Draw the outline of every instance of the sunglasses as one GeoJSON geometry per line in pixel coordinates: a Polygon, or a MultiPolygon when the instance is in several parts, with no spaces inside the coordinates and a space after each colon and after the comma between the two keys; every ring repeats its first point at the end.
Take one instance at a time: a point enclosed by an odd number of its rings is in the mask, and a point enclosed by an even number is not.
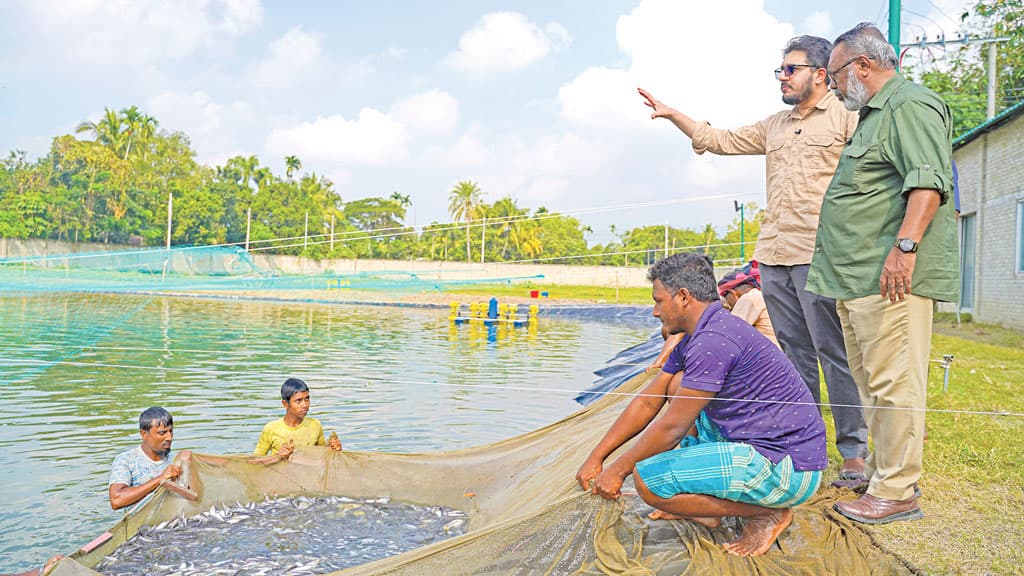
{"type": "Polygon", "coordinates": [[[788,64],[774,70],[774,75],[777,80],[786,77],[792,77],[796,71],[801,68],[816,68],[815,66],[803,64],[788,64]]]}

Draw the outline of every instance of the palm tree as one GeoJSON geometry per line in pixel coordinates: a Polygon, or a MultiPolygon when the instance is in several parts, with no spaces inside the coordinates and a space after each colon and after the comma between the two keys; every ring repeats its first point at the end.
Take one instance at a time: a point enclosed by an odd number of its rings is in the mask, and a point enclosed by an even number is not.
{"type": "Polygon", "coordinates": [[[228,162],[236,168],[240,177],[239,183],[246,188],[250,188],[250,181],[255,182],[255,176],[259,168],[259,163],[258,158],[254,155],[247,157],[238,156],[231,158],[228,162]]]}
{"type": "Polygon", "coordinates": [[[470,222],[476,217],[479,205],[483,194],[478,185],[474,182],[467,180],[456,184],[449,194],[449,213],[455,221],[466,221],[466,254],[467,262],[471,262],[470,245],[470,222]]]}
{"type": "MultiPolygon", "coordinates": [[[[266,186],[273,182],[273,175],[269,168],[265,167],[260,167],[252,175],[252,180],[257,184],[258,189],[262,189],[266,186]]],[[[254,155],[252,158],[255,159],[254,155]]]]}
{"type": "Polygon", "coordinates": [[[524,211],[517,206],[515,201],[509,195],[492,204],[489,216],[495,219],[499,224],[498,234],[503,240],[503,246],[501,252],[502,259],[507,259],[508,255],[509,242],[513,240],[513,246],[518,250],[518,244],[521,228],[520,224],[518,220],[523,215],[524,211]]]}
{"type": "Polygon", "coordinates": [[[286,174],[287,179],[291,179],[294,173],[302,168],[302,164],[299,158],[293,155],[285,156],[286,174]]]}
{"type": "Polygon", "coordinates": [[[94,141],[109,148],[119,155],[126,131],[122,115],[118,112],[105,107],[103,116],[98,122],[86,121],[79,124],[75,129],[76,133],[88,133],[94,141]]]}
{"type": "Polygon", "coordinates": [[[409,195],[404,195],[398,192],[399,191],[395,191],[390,195],[390,199],[395,201],[399,203],[403,208],[412,205],[411,199],[409,195]]]}
{"type": "Polygon", "coordinates": [[[127,136],[127,140],[123,158],[127,159],[132,147],[133,141],[145,141],[152,137],[155,133],[159,123],[155,118],[140,111],[136,105],[128,108],[122,109],[121,113],[125,128],[124,132],[127,136]]]}

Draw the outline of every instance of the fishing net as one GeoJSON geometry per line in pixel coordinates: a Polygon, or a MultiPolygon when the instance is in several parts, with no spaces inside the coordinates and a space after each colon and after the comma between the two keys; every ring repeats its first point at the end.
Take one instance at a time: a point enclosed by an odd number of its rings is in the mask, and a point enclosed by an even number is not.
{"type": "Polygon", "coordinates": [[[634,576],[690,574],[761,575],[829,575],[913,574],[912,568],[874,544],[866,532],[832,511],[831,504],[844,494],[828,488],[796,510],[794,521],[768,553],[755,559],[727,555],[719,544],[734,539],[742,528],[741,521],[730,519],[714,531],[687,521],[650,521],[645,515],[650,511],[626,484],[620,501],[606,501],[581,491],[574,482],[574,472],[630,399],[630,395],[651,380],[649,375],[638,375],[582,410],[552,425],[494,444],[448,452],[421,454],[399,454],[299,449],[290,460],[265,465],[245,456],[190,455],[187,484],[197,497],[194,501],[162,488],[146,504],[117,523],[104,536],[58,563],[52,573],[59,576],[98,574],[92,569],[143,527],[198,514],[217,506],[236,505],[289,496],[341,496],[354,499],[384,498],[420,506],[440,506],[466,512],[465,534],[335,573],[344,575],[425,574],[617,574],[634,576]]]}
{"type": "Polygon", "coordinates": [[[283,290],[326,291],[336,296],[361,291],[419,292],[444,290],[453,287],[541,279],[542,275],[488,278],[480,278],[477,273],[439,272],[428,274],[397,270],[380,270],[348,273],[284,274],[275,269],[259,266],[250,253],[239,246],[200,246],[163,249],[136,249],[19,256],[0,258],[0,292],[205,292],[232,291],[250,294],[283,290]]]}

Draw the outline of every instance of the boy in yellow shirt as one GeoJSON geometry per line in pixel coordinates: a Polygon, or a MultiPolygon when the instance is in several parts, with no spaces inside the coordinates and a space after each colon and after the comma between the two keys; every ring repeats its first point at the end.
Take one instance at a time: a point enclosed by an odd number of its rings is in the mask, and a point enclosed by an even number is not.
{"type": "Polygon", "coordinates": [[[306,418],[310,405],[310,395],[308,387],[304,381],[296,378],[288,378],[281,387],[282,404],[286,411],[284,417],[266,424],[260,436],[254,455],[259,456],[274,454],[286,459],[290,457],[296,446],[320,446],[329,445],[332,450],[341,451],[342,446],[339,438],[333,433],[329,441],[325,441],[323,429],[320,422],[314,418],[306,418]]]}

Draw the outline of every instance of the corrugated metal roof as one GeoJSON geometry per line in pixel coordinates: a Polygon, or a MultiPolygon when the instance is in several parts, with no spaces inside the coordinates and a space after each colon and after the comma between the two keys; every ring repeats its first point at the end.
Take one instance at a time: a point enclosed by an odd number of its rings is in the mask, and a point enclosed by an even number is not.
{"type": "Polygon", "coordinates": [[[1024,112],[1024,99],[1022,101],[1004,110],[997,115],[958,137],[953,140],[952,145],[953,150],[956,150],[984,134],[989,132],[997,128],[1003,124],[1012,120],[1024,112]]]}

